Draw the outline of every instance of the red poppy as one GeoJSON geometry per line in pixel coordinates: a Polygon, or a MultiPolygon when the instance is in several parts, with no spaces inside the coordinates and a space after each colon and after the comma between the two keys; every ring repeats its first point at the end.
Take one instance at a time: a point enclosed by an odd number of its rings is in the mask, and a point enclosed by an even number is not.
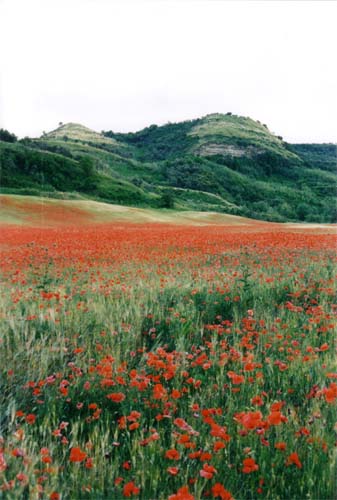
{"type": "Polygon", "coordinates": [[[175,467],[168,467],[167,470],[172,476],[176,476],[178,474],[179,470],[179,468],[175,467]]]}
{"type": "Polygon", "coordinates": [[[183,486],[178,490],[176,494],[170,495],[168,498],[168,500],[195,500],[195,497],[191,494],[190,494],[188,486],[183,486]]]}
{"type": "Polygon", "coordinates": [[[123,496],[126,497],[130,497],[134,495],[138,495],[139,491],[140,493],[140,488],[137,487],[133,481],[129,481],[131,482],[126,483],[123,488],[123,496]]]}
{"type": "Polygon", "coordinates": [[[70,462],[80,462],[84,461],[87,457],[87,454],[84,452],[78,447],[73,447],[70,452],[70,456],[69,458],[70,462]]]}
{"type": "Polygon", "coordinates": [[[258,470],[259,468],[259,466],[258,466],[253,458],[247,458],[243,460],[243,467],[242,472],[247,474],[258,470]]]}
{"type": "Polygon", "coordinates": [[[25,418],[26,422],[30,425],[34,424],[36,420],[36,416],[33,414],[28,414],[25,418]]]}
{"type": "Polygon", "coordinates": [[[199,471],[200,476],[207,479],[211,479],[213,476],[213,475],[217,473],[217,470],[212,466],[206,463],[203,465],[203,469],[199,471]]]}
{"type": "Polygon", "coordinates": [[[233,497],[231,493],[225,489],[223,485],[220,483],[216,483],[212,488],[212,494],[213,498],[217,498],[220,497],[221,499],[222,500],[233,500],[233,497]]]}
{"type": "Polygon", "coordinates": [[[180,456],[180,453],[175,449],[169,449],[165,454],[165,458],[167,458],[171,460],[179,460],[180,456]]]}
{"type": "Polygon", "coordinates": [[[296,465],[298,468],[302,468],[302,464],[299,459],[297,452],[292,452],[288,457],[286,461],[286,465],[288,466],[292,464],[296,465]]]}
{"type": "Polygon", "coordinates": [[[112,393],[106,396],[109,399],[116,403],[119,403],[125,400],[125,395],[123,393],[119,392],[117,393],[112,393]]]}

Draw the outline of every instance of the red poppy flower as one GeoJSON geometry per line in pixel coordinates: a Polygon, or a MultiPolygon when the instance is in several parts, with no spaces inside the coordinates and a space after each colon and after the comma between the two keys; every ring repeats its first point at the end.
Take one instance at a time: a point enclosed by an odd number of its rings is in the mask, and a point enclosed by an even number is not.
{"type": "Polygon", "coordinates": [[[243,460],[243,467],[242,472],[247,474],[258,470],[259,468],[259,466],[258,466],[253,458],[247,458],[243,460]]]}
{"type": "Polygon", "coordinates": [[[188,486],[183,486],[178,490],[176,494],[170,495],[168,498],[168,500],[195,500],[195,498],[191,493],[190,495],[188,486]]]}
{"type": "Polygon", "coordinates": [[[294,452],[290,454],[287,459],[286,464],[288,466],[292,464],[296,465],[298,468],[302,468],[302,464],[299,459],[297,452],[294,452]]]}
{"type": "Polygon", "coordinates": [[[126,497],[130,497],[134,495],[138,495],[139,491],[140,493],[140,488],[137,487],[133,481],[129,481],[131,482],[126,483],[123,488],[123,496],[126,497]]]}
{"type": "Polygon", "coordinates": [[[179,468],[175,467],[168,467],[167,470],[169,473],[170,474],[173,476],[177,475],[179,471],[179,468]]]}
{"type": "Polygon", "coordinates": [[[70,462],[80,462],[84,461],[87,457],[87,454],[84,452],[78,447],[73,447],[70,452],[70,456],[69,458],[70,462]]]}
{"type": "Polygon", "coordinates": [[[232,494],[224,488],[224,486],[220,483],[216,483],[212,488],[212,496],[215,498],[221,497],[221,500],[233,500],[232,494]]]}
{"type": "Polygon", "coordinates": [[[171,460],[179,460],[180,456],[180,453],[175,449],[169,449],[165,454],[165,458],[167,458],[171,460]]]}
{"type": "Polygon", "coordinates": [[[213,475],[217,473],[217,470],[212,466],[206,463],[203,465],[203,469],[199,471],[200,476],[207,479],[211,479],[213,476],[213,475]]]}
{"type": "Polygon", "coordinates": [[[125,400],[125,395],[123,393],[119,392],[120,393],[112,393],[106,396],[109,399],[116,403],[119,403],[125,400]]]}
{"type": "Polygon", "coordinates": [[[25,419],[28,424],[30,425],[34,424],[36,420],[36,416],[33,414],[28,414],[25,419]]]}

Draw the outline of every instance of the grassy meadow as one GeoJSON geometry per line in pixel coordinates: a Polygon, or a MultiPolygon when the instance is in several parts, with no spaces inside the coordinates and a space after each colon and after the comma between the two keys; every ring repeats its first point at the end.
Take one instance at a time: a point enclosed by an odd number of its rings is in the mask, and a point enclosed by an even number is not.
{"type": "Polygon", "coordinates": [[[336,308],[336,236],[333,226],[312,227],[260,223],[244,219],[184,212],[176,225],[170,211],[143,210],[123,211],[90,202],[45,202],[42,216],[34,203],[19,197],[2,197],[1,245],[0,354],[0,499],[120,499],[124,498],[186,500],[209,498],[245,500],[260,499],[333,499],[335,494],[337,368],[334,350],[336,308]]]}

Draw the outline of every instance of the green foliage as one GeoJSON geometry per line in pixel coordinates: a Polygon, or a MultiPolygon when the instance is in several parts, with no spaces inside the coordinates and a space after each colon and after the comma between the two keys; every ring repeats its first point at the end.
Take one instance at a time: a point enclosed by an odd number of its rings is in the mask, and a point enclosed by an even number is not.
{"type": "Polygon", "coordinates": [[[140,206],[172,208],[174,204],[177,209],[218,211],[273,221],[335,222],[336,218],[336,146],[332,144],[315,144],[291,145],[270,133],[267,127],[248,118],[231,115],[212,114],[200,119],[168,124],[161,126],[153,125],[135,133],[118,134],[111,131],[99,134],[77,124],[67,124],[39,139],[26,138],[15,144],[0,141],[1,189],[79,192],[95,199],[116,203],[140,206]]]}
{"type": "Polygon", "coordinates": [[[44,151],[37,150],[20,144],[15,145],[3,145],[0,149],[0,156],[1,188],[11,188],[10,192],[18,192],[19,189],[23,195],[22,188],[27,193],[39,194],[46,191],[61,191],[69,192],[76,191],[88,194],[95,198],[114,203],[151,206],[151,198],[134,185],[122,179],[116,179],[97,173],[93,159],[89,156],[81,155],[78,160],[71,159],[65,156],[44,151]]]}
{"type": "Polygon", "coordinates": [[[337,144],[292,144],[288,145],[290,150],[297,154],[300,158],[304,160],[307,166],[323,170],[327,170],[335,173],[337,165],[337,144]]]}
{"type": "Polygon", "coordinates": [[[18,188],[23,187],[39,187],[44,189],[48,186],[57,190],[64,191],[80,190],[85,172],[79,163],[64,156],[51,153],[36,151],[30,148],[20,145],[13,147],[8,146],[0,148],[1,182],[1,186],[18,188]]]}
{"type": "Polygon", "coordinates": [[[137,158],[150,161],[163,160],[170,158],[175,158],[180,156],[186,154],[197,141],[192,137],[188,135],[192,128],[202,120],[192,120],[179,123],[170,123],[160,127],[156,125],[152,125],[138,132],[123,134],[115,133],[111,131],[103,132],[105,136],[118,140],[134,147],[134,153],[137,158]]]}
{"type": "Polygon", "coordinates": [[[170,209],[174,208],[174,199],[171,191],[164,191],[159,201],[159,204],[161,208],[166,208],[170,209]]]}
{"type": "Polygon", "coordinates": [[[16,135],[9,132],[8,130],[1,128],[0,131],[0,141],[8,142],[13,143],[17,141],[17,139],[16,135]]]}

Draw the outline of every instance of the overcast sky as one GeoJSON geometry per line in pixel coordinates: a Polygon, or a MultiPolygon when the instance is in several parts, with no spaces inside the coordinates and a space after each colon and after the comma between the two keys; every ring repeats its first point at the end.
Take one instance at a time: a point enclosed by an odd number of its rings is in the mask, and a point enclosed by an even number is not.
{"type": "Polygon", "coordinates": [[[262,121],[274,132],[290,142],[337,142],[337,127],[336,2],[279,1],[165,0],[0,0],[1,79],[0,84],[0,125],[21,136],[37,136],[58,126],[58,122],[78,122],[96,130],[135,131],[154,123],[161,124],[195,118],[214,112],[239,114],[262,121]]]}

